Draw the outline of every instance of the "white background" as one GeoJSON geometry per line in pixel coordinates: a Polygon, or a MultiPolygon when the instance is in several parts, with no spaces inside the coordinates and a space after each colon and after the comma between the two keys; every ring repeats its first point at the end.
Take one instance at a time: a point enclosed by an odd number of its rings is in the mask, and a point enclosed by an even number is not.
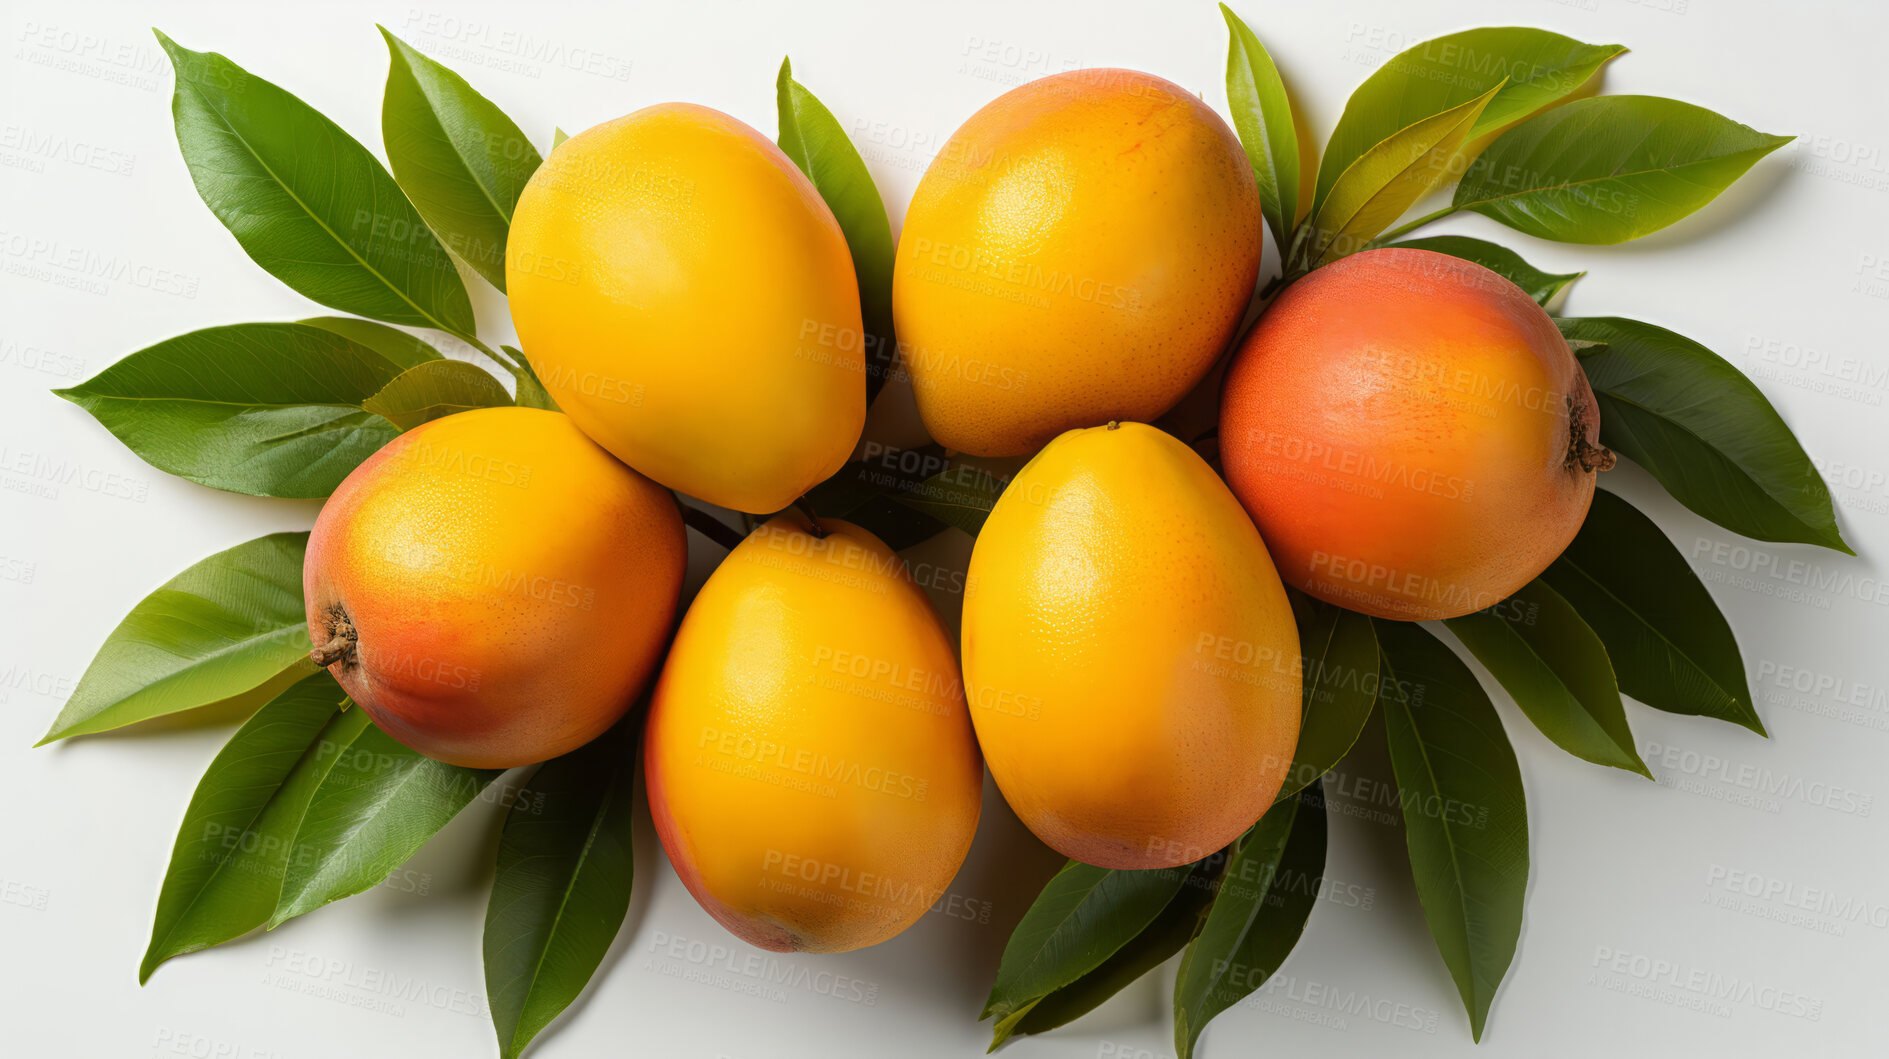
{"type": "MultiPolygon", "coordinates": [[[[148,25],[291,89],[379,152],[379,102],[387,58],[375,21],[462,72],[547,149],[554,124],[573,131],[661,100],[700,101],[774,134],[774,79],[782,54],[855,135],[897,221],[926,162],[962,119],[1013,83],[1077,65],[1130,65],[1173,79],[1224,111],[1225,28],[1211,3],[816,3],[558,4],[550,3],[94,4],[7,1],[0,142],[0,768],[10,784],[0,840],[0,1052],[36,1056],[492,1055],[478,945],[499,804],[476,802],[386,887],[241,942],[167,963],[142,990],[134,977],[178,819],[200,773],[235,722],[200,718],[31,751],[106,633],[143,594],[202,556],[266,532],[309,526],[317,505],[227,495],[167,477],[140,462],[80,410],[47,394],[157,340],[210,324],[307,316],[316,310],[252,264],[194,194],[169,119],[170,73],[148,25]],[[73,259],[130,265],[101,281],[73,259]]],[[[1889,129],[1880,57],[1888,17],[1873,4],[1774,5],[1726,0],[1281,4],[1242,0],[1237,8],[1268,45],[1321,136],[1357,80],[1409,43],[1472,25],[1526,23],[1633,48],[1607,74],[1608,91],[1677,95],[1768,131],[1800,135],[1699,216],[1624,248],[1541,245],[1473,217],[1440,227],[1506,240],[1542,268],[1589,269],[1564,311],[1639,316],[1703,340],[1758,380],[1829,476],[1856,560],[1798,545],[1751,547],[1681,509],[1631,467],[1607,479],[1658,518],[1712,588],[1738,634],[1770,741],[1728,725],[1628,707],[1657,784],[1561,754],[1502,701],[1528,789],[1532,864],[1522,945],[1493,1009],[1481,1056],[1889,1054],[1881,997],[1889,962],[1889,820],[1882,757],[1889,744],[1889,617],[1875,579],[1889,538],[1883,337],[1889,306],[1889,129]]],[[[950,890],[957,904],[879,948],[839,957],[789,956],[753,975],[747,950],[696,908],[642,823],[629,923],[589,992],[542,1040],[536,1055],[780,1056],[979,1055],[989,1035],[975,1018],[1008,930],[1059,860],[1026,835],[990,789],[974,854],[950,890]],[[838,987],[746,989],[802,969],[839,975],[838,987]]],[[[1348,765],[1334,794],[1329,876],[1337,883],[1273,985],[1211,1025],[1206,1055],[1467,1055],[1468,1023],[1416,907],[1398,827],[1378,821],[1369,762],[1348,765]]],[[[1066,1031],[1009,1046],[1015,1056],[1168,1056],[1171,964],[1066,1031]]],[[[486,340],[510,338],[502,300],[471,278],[486,340]]],[[[950,572],[962,546],[923,551],[950,572]]],[[[697,578],[715,550],[695,537],[697,578]]]]}

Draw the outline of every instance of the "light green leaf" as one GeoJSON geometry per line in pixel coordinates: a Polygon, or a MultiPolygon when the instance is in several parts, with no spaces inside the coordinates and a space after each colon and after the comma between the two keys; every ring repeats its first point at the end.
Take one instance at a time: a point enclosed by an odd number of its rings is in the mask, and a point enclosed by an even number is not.
{"type": "Polygon", "coordinates": [[[1474,1038],[1480,1040],[1495,993],[1512,961],[1520,933],[1528,867],[1527,817],[1519,767],[1495,710],[1472,673],[1448,648],[1416,623],[1375,620],[1377,636],[1384,653],[1385,693],[1380,697],[1414,879],[1426,920],[1468,1012],[1474,1038]]]}
{"type": "Polygon", "coordinates": [[[1388,60],[1354,91],[1330,139],[1319,171],[1317,201],[1322,203],[1346,168],[1377,144],[1410,125],[1453,108],[1500,87],[1467,134],[1465,142],[1472,144],[1493,132],[1556,104],[1583,87],[1604,64],[1625,50],[1621,45],[1591,45],[1545,30],[1523,27],[1476,28],[1421,42],[1388,60]]]}
{"type": "Polygon", "coordinates": [[[1254,33],[1224,3],[1219,6],[1229,28],[1229,47],[1225,79],[1229,107],[1258,185],[1263,212],[1283,258],[1289,245],[1298,210],[1300,169],[1298,137],[1285,86],[1267,50],[1254,33]]]}
{"type": "Polygon", "coordinates": [[[1645,468],[1683,505],[1726,528],[1754,539],[1810,543],[1854,555],[1841,537],[1827,487],[1802,446],[1762,392],[1737,369],[1699,343],[1655,325],[1618,317],[1563,318],[1556,322],[1568,339],[1602,343],[1576,352],[1598,401],[1602,443],[1645,468]]]}
{"type": "Polygon", "coordinates": [[[1602,640],[1618,677],[1620,690],[1649,706],[1669,712],[1722,719],[1766,735],[1753,703],[1742,658],[1730,626],[1687,561],[1651,520],[1611,492],[1597,490],[1587,518],[1572,544],[1541,577],[1567,599],[1602,640]]]}
{"type": "Polygon", "coordinates": [[[360,406],[399,374],[400,368],[380,354],[324,327],[289,323],[251,323],[209,328],[172,338],[125,357],[86,382],[54,393],[85,409],[140,457],[159,469],[205,486],[252,495],[293,498],[325,498],[358,464],[399,433],[393,424],[360,406]]]}
{"type": "Polygon", "coordinates": [[[519,195],[542,160],[537,150],[509,117],[451,70],[424,55],[381,27],[391,54],[382,114],[383,138],[395,179],[446,246],[498,289],[505,291],[505,247],[511,219],[519,195]]]}
{"type": "Polygon", "coordinates": [[[1313,268],[1360,249],[1408,210],[1446,171],[1486,106],[1500,89],[1500,84],[1468,101],[1403,128],[1361,154],[1338,177],[1314,214],[1307,260],[1313,268]]]}
{"type": "Polygon", "coordinates": [[[1635,747],[1606,647],[1577,611],[1550,586],[1538,579],[1494,607],[1446,620],[1445,624],[1491,672],[1540,730],[1562,749],[1589,762],[1619,768],[1652,778],[1635,747]]]}
{"type": "Polygon", "coordinates": [[[362,403],[364,409],[388,419],[403,431],[437,418],[477,408],[510,406],[513,399],[492,375],[472,365],[457,361],[439,360],[418,365],[404,372],[362,403]]]}
{"type": "Polygon", "coordinates": [[[302,568],[308,533],[279,533],[259,538],[218,553],[195,564],[140,601],[108,637],[40,745],[76,735],[103,731],[151,718],[238,699],[261,702],[273,697],[284,681],[298,679],[313,670],[302,592],[302,568]]]}
{"type": "Polygon", "coordinates": [[[158,31],[157,36],[177,72],[173,112],[180,147],[200,196],[256,263],[301,294],[331,308],[395,324],[432,327],[464,336],[474,332],[474,317],[465,287],[449,256],[381,163],[341,128],[290,93],[251,74],[219,54],[189,51],[158,31]]]}
{"type": "Polygon", "coordinates": [[[1608,95],[1573,102],[1526,121],[1498,137],[1471,165],[1456,188],[1452,210],[1469,209],[1537,238],[1584,244],[1614,244],[1637,238],[1670,225],[1706,205],[1761,158],[1793,138],[1764,134],[1703,108],[1661,97],[1608,95]]]}

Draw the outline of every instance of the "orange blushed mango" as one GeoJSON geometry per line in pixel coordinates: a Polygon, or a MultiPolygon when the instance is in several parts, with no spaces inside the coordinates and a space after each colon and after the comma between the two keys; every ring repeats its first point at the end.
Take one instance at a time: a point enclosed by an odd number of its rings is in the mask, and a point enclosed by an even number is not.
{"type": "Polygon", "coordinates": [[[1219,441],[1227,481],[1257,523],[1285,580],[1318,598],[1380,617],[1419,620],[1456,616],[1493,605],[1527,584],[1565,549],[1586,517],[1598,471],[1613,465],[1613,455],[1599,445],[1599,410],[1583,372],[1550,316],[1510,281],[1476,264],[1426,250],[1381,249],[1361,252],[1315,271],[1285,290],[1246,339],[1230,367],[1222,399],[1219,441]]]}

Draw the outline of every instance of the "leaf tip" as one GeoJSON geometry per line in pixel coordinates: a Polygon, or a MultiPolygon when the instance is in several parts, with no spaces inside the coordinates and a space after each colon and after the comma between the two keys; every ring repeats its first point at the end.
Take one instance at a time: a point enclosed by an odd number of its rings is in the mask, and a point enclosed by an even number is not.
{"type": "Polygon", "coordinates": [[[785,88],[792,83],[791,57],[785,54],[777,76],[777,87],[785,88]]]}

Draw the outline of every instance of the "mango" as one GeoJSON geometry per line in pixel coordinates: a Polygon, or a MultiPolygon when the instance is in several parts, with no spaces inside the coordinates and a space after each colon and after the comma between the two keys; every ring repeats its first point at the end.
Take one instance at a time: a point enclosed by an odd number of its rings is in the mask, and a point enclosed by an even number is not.
{"type": "Polygon", "coordinates": [[[459,413],[410,429],[363,462],[335,491],[317,518],[304,559],[305,603],[314,660],[330,670],[355,703],[389,736],[427,756],[466,767],[507,768],[557,757],[598,737],[626,712],[655,672],[678,604],[687,543],[675,498],[592,443],[563,414],[508,406],[459,413]]]}
{"type": "Polygon", "coordinates": [[[1188,446],[1152,426],[1127,422],[1067,432],[1050,443],[1007,485],[975,542],[965,593],[962,646],[968,700],[985,761],[1012,810],[1038,837],[1063,855],[1101,867],[1143,869],[1186,864],[1224,847],[1250,826],[1277,797],[1296,747],[1301,711],[1300,645],[1289,602],[1258,531],[1212,469],[1188,446]]]}
{"type": "Polygon", "coordinates": [[[519,197],[509,230],[506,274],[511,310],[524,354],[553,399],[585,433],[624,462],[664,485],[723,507],[754,513],[777,512],[840,468],[859,439],[865,417],[865,361],[857,285],[844,235],[816,189],[776,145],[733,117],[705,107],[672,102],[647,108],[573,136],[553,151],[519,197]]]}
{"type": "Polygon", "coordinates": [[[871,534],[845,522],[825,519],[819,536],[796,514],[767,521],[729,554],[690,604],[654,693],[645,733],[645,764],[651,816],[673,867],[702,907],[738,937],[772,951],[841,952],[885,941],[914,923],[942,895],[968,852],[980,813],[982,769],[951,638],[898,556],[871,534]]]}
{"type": "Polygon", "coordinates": [[[1600,412],[1590,385],[1551,317],[1514,283],[1479,265],[1429,250],[1389,248],[1360,252],[1317,270],[1288,288],[1260,319],[1229,367],[1222,399],[1219,441],[1228,483],[1258,524],[1289,583],[1318,598],[1382,618],[1420,620],[1454,617],[1495,605],[1529,583],[1568,547],[1586,517],[1599,472],[1614,465],[1614,455],[1599,444],[1600,412]]]}
{"type": "Polygon", "coordinates": [[[1083,69],[1036,80],[1005,94],[973,115],[945,144],[921,180],[908,210],[896,252],[893,307],[901,354],[926,428],[940,444],[978,456],[1024,456],[1069,428],[1160,417],[1200,381],[1232,338],[1253,290],[1262,254],[1263,225],[1255,177],[1238,139],[1213,110],[1179,86],[1149,74],[1119,69],[1083,69]]]}

